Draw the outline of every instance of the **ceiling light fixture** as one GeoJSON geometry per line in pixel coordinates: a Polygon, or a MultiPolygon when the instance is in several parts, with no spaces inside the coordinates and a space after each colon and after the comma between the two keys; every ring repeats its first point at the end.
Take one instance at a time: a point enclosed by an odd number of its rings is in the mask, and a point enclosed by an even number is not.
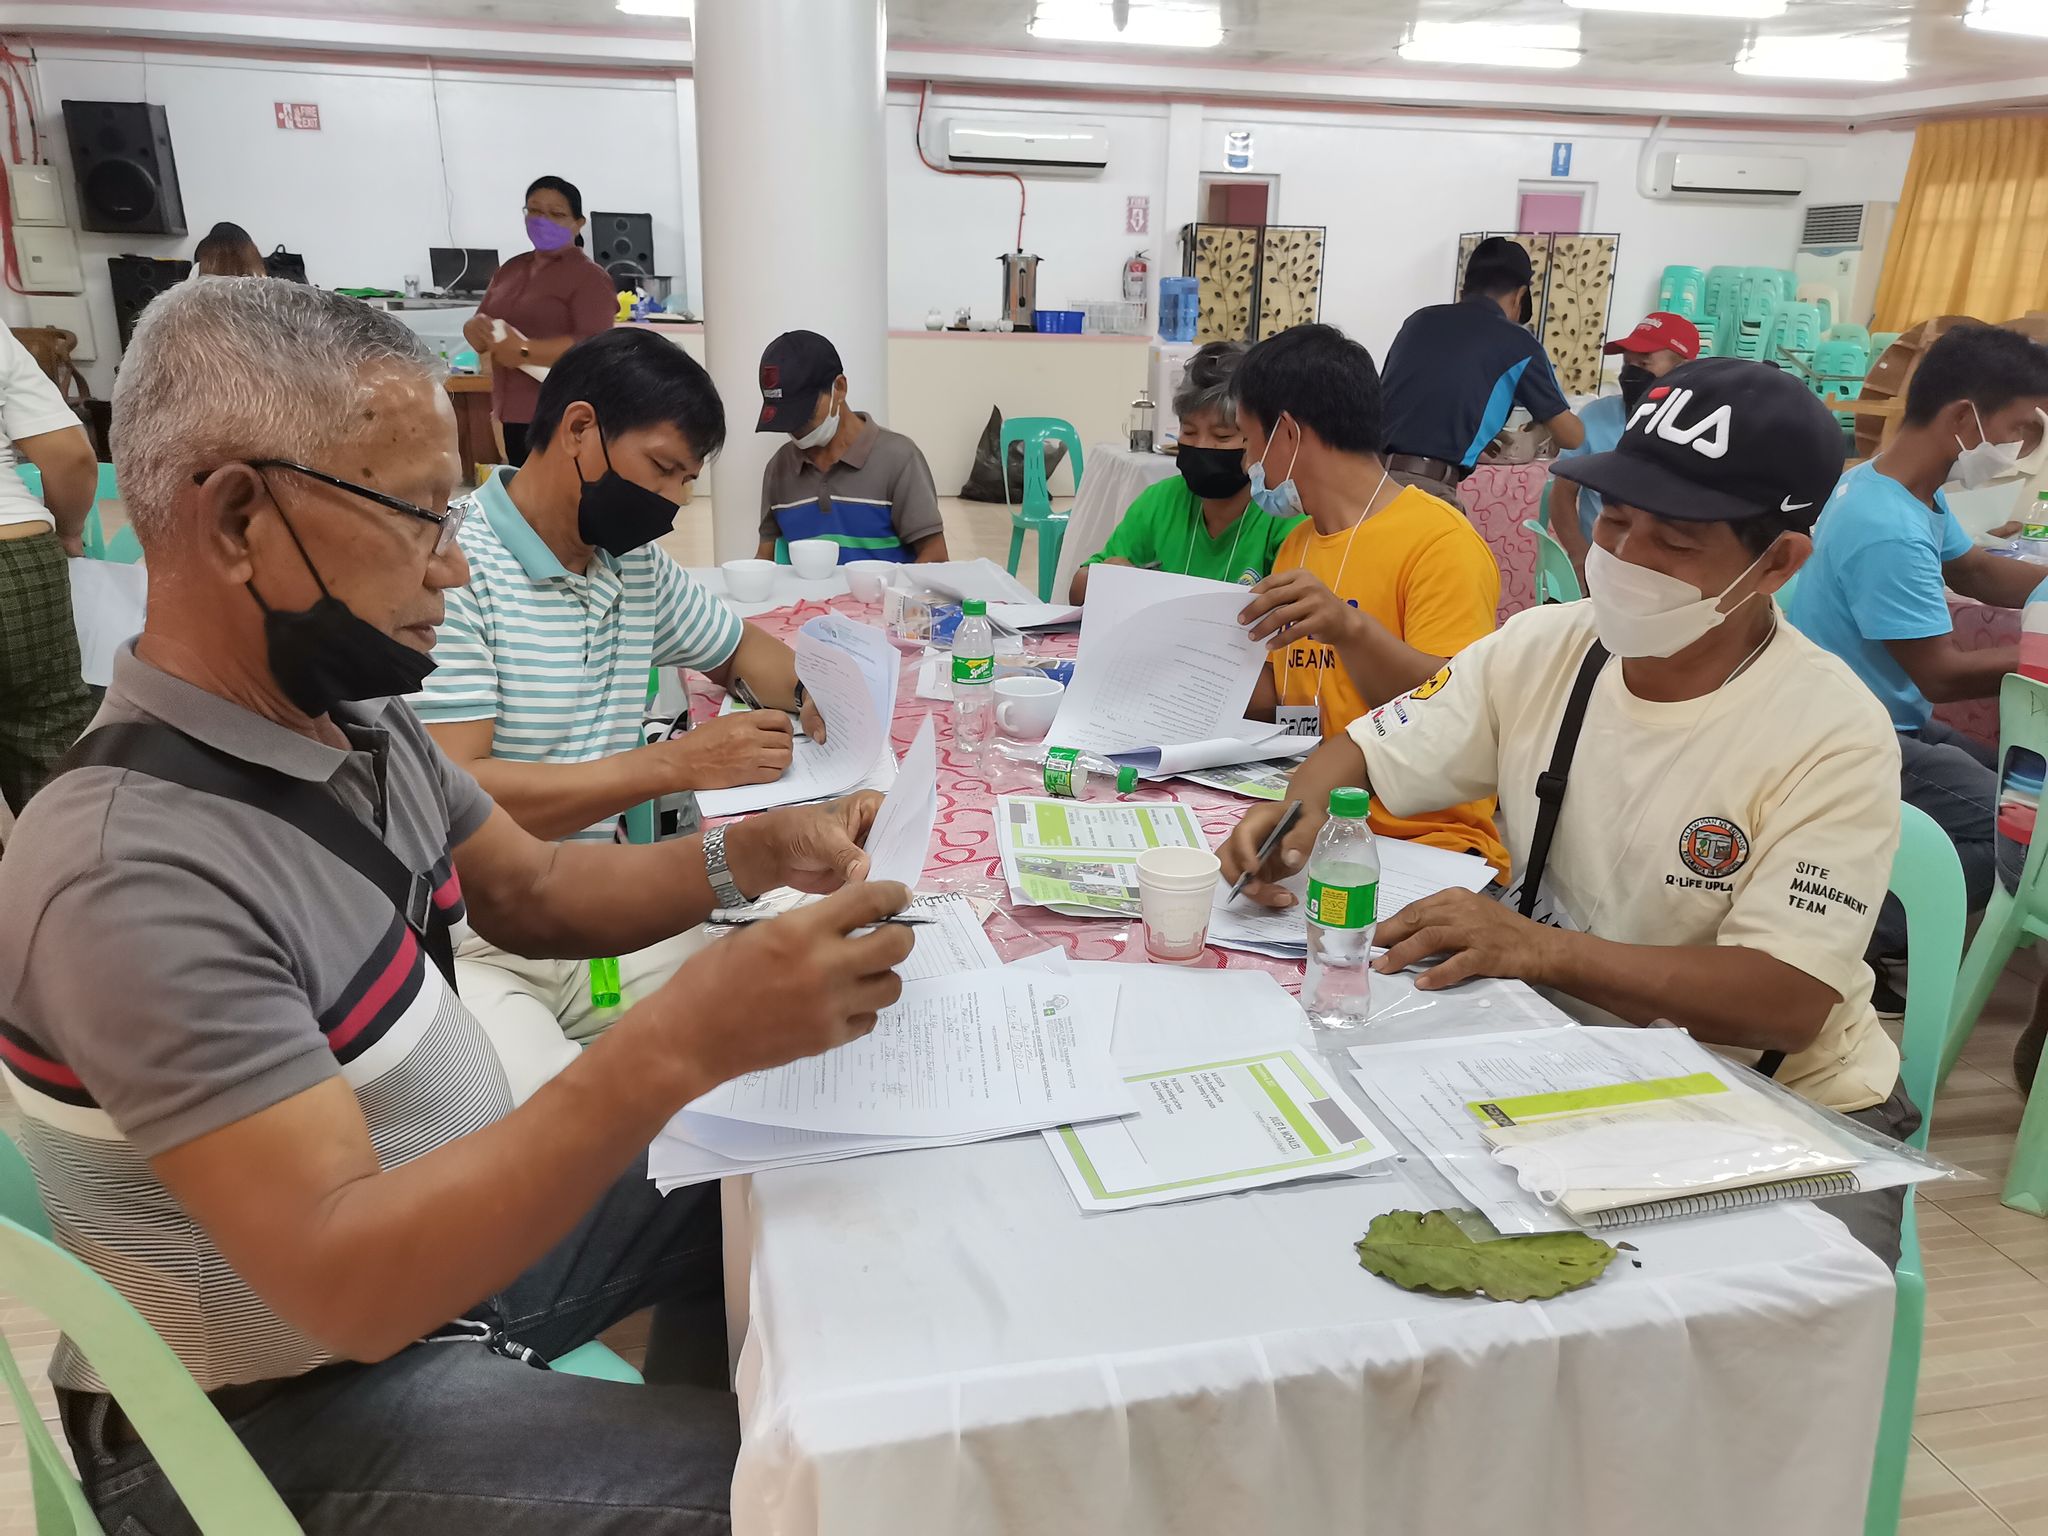
{"type": "Polygon", "coordinates": [[[1529,25],[1416,21],[1409,36],[1396,50],[1407,62],[1475,65],[1492,67],[1558,69],[1576,66],[1581,60],[1578,23],[1529,25]]]}
{"type": "Polygon", "coordinates": [[[1963,18],[1966,26],[1979,31],[2036,37],[2048,37],[2048,0],[1973,0],[1963,18]]]}
{"type": "Polygon", "coordinates": [[[1738,73],[1754,76],[1824,80],[1889,81],[1904,78],[1908,72],[1908,45],[1904,36],[1757,36],[1733,66],[1738,73]]]}
{"type": "Polygon", "coordinates": [[[615,0],[617,11],[629,15],[670,18],[693,19],[693,0],[615,0]]]}
{"type": "Polygon", "coordinates": [[[1205,48],[1219,46],[1224,36],[1219,0],[1121,0],[1037,0],[1028,29],[1031,36],[1043,40],[1163,47],[1205,48]]]}
{"type": "Polygon", "coordinates": [[[1566,4],[1576,9],[1635,13],[1644,15],[1683,18],[1767,19],[1782,15],[1787,7],[1787,0],[1565,0],[1566,4]]]}

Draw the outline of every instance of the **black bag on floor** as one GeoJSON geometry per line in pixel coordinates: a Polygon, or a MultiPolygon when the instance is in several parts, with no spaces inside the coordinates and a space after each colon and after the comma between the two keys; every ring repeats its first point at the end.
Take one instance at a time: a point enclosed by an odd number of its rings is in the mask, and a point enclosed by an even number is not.
{"type": "MultiPolygon", "coordinates": [[[[1002,424],[1000,408],[992,408],[991,414],[978,442],[970,474],[958,493],[962,499],[995,503],[1006,502],[1003,474],[998,455],[1002,424]]],[[[1024,476],[1023,464],[1024,446],[1021,442],[1011,444],[1008,469],[1009,502],[1021,502],[1024,476]]],[[[1044,445],[1046,474],[1049,481],[1063,459],[1066,449],[1064,444],[1048,442],[1044,445]]]]}

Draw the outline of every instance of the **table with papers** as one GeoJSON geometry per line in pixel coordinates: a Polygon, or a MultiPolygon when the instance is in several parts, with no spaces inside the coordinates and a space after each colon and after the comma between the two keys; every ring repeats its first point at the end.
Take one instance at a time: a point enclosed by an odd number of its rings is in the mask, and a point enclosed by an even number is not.
{"type": "MultiPolygon", "coordinates": [[[[1626,1234],[1634,1248],[1595,1286],[1548,1302],[1513,1304],[1409,1294],[1365,1273],[1351,1248],[1377,1213],[1445,1203],[1398,1160],[1361,1158],[1353,1172],[1255,1190],[1087,1212],[1039,1133],[776,1170],[724,1182],[728,1282],[743,1435],[733,1494],[739,1536],[899,1536],[905,1532],[1221,1536],[1328,1529],[1416,1536],[1502,1527],[1554,1536],[1750,1531],[1822,1536],[1859,1532],[1892,1325],[1890,1275],[1831,1218],[1800,1202],[1658,1225],[1626,1234]]],[[[956,760],[946,719],[935,732],[938,810],[921,888],[998,903],[983,932],[997,957],[1074,973],[1138,971],[1119,995],[1113,1056],[1125,1079],[1315,1048],[1297,1009],[1267,1004],[1300,986],[1297,958],[1210,948],[1197,968],[1146,966],[1136,923],[1011,903],[995,834],[993,789],[956,760]]],[[[1431,994],[1396,976],[1374,982],[1396,1038],[1570,1026],[1527,986],[1496,981],[1431,994]]],[[[1252,801],[1175,778],[1143,785],[1127,804],[1173,804],[1215,845],[1252,801]]],[[[1369,1141],[1385,1122],[1337,1058],[1322,1058],[1369,1141]]],[[[907,752],[933,702],[899,686],[891,749],[907,752]]],[[[783,636],[822,609],[809,603],[757,621],[783,636]]],[[[866,607],[840,597],[829,608],[874,623],[866,607]]],[[[1067,634],[1032,642],[1041,654],[1074,646],[1067,634]]]]}

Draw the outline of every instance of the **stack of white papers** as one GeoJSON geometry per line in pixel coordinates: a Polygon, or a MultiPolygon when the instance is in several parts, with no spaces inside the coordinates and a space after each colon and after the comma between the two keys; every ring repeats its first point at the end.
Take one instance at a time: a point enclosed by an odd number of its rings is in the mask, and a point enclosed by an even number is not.
{"type": "MultiPolygon", "coordinates": [[[[1376,841],[1381,864],[1377,909],[1379,917],[1390,917],[1413,902],[1446,889],[1482,890],[1493,877],[1492,867],[1483,859],[1418,843],[1383,838],[1376,841]]],[[[1229,886],[1219,882],[1209,930],[1210,944],[1287,959],[1304,959],[1306,952],[1306,870],[1281,883],[1297,898],[1294,906],[1276,910],[1264,907],[1245,895],[1228,901],[1229,886]]]]}
{"type": "Polygon", "coordinates": [[[887,787],[895,767],[886,742],[896,703],[899,657],[882,630],[829,613],[807,622],[798,633],[795,649],[797,675],[823,716],[828,739],[821,743],[802,736],[794,740],[791,765],[771,783],[698,791],[699,810],[706,819],[742,814],[771,807],[832,798],[865,786],[887,787]]]}
{"type": "Polygon", "coordinates": [[[999,968],[909,982],[869,1035],[829,1052],[728,1082],[679,1111],[649,1149],[649,1175],[663,1191],[736,1173],[873,1153],[970,1141],[1129,1113],[1134,1104],[1110,1057],[1118,984],[1113,978],[1042,975],[999,968]]]}
{"type": "Polygon", "coordinates": [[[1090,803],[1039,797],[1004,795],[998,798],[996,821],[999,849],[1012,900],[1082,916],[1138,916],[1137,855],[1156,846],[1208,847],[1191,811],[1177,802],[1140,802],[1090,803]]]}

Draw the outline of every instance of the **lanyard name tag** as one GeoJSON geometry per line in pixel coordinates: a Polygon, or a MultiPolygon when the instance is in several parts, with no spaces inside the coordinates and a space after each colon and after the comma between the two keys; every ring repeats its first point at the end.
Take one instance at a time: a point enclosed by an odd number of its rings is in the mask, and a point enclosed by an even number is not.
{"type": "MultiPolygon", "coordinates": [[[[1582,929],[1559,900],[1548,881],[1539,877],[1535,900],[1527,915],[1532,921],[1568,932],[1578,932],[1582,929]]],[[[1499,898],[1501,904],[1512,910],[1520,910],[1524,876],[1517,879],[1499,898]]]]}
{"type": "Polygon", "coordinates": [[[1282,705],[1276,707],[1275,721],[1287,735],[1297,737],[1319,737],[1322,733],[1319,706],[1315,704],[1303,705],[1282,705]]]}

